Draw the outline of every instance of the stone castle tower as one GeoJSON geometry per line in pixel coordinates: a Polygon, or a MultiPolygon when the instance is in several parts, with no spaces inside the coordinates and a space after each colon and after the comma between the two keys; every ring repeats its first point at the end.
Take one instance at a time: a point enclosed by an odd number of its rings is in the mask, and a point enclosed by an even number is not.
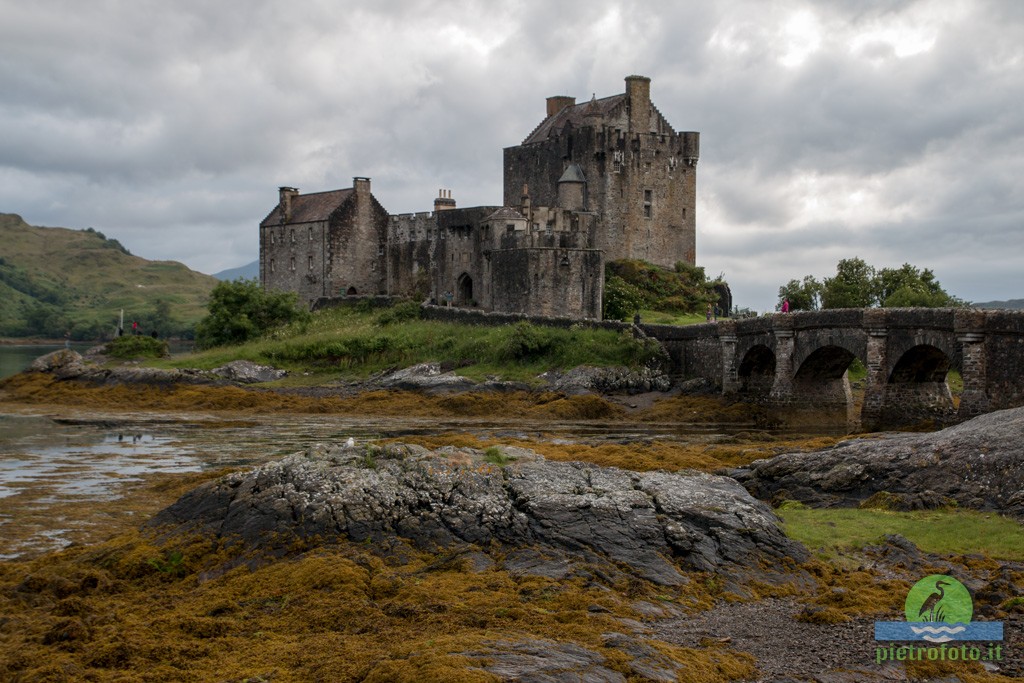
{"type": "Polygon", "coordinates": [[[504,203],[508,206],[517,204],[525,184],[534,203],[552,206],[567,206],[562,201],[582,202],[582,208],[597,214],[594,246],[602,250],[606,260],[639,259],[671,268],[678,260],[695,265],[696,251],[695,203],[696,199],[696,167],[699,154],[699,132],[677,133],[650,100],[650,79],[642,76],[628,76],[625,93],[576,105],[574,97],[556,96],[547,98],[547,116],[520,145],[504,149],[504,203]]]}
{"type": "Polygon", "coordinates": [[[458,207],[450,190],[441,190],[430,212],[390,215],[371,193],[369,178],[355,177],[352,188],[303,195],[293,188],[280,188],[279,203],[260,224],[260,276],[265,288],[295,292],[305,301],[349,295],[425,293],[433,302],[505,312],[600,319],[605,261],[636,258],[671,268],[676,262],[695,263],[695,196],[699,133],[676,133],[650,100],[650,78],[629,75],[625,93],[580,104],[565,95],[547,98],[547,116],[520,145],[504,149],[504,198],[502,206],[458,207]]]}

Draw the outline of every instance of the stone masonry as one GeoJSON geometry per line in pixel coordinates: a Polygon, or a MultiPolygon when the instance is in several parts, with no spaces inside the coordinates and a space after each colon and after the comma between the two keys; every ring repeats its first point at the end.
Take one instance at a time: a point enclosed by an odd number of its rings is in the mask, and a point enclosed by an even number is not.
{"type": "Polygon", "coordinates": [[[353,294],[409,295],[443,304],[512,313],[600,320],[606,260],[631,258],[671,267],[678,261],[695,264],[695,196],[699,133],[677,133],[650,101],[650,78],[629,75],[625,93],[577,105],[574,97],[548,97],[546,117],[522,144],[504,150],[504,205],[458,208],[450,190],[440,189],[431,212],[389,215],[371,193],[369,178],[356,177],[350,189],[301,195],[295,188],[281,187],[278,204],[260,224],[260,278],[266,289],[293,291],[305,302],[353,294]]]}

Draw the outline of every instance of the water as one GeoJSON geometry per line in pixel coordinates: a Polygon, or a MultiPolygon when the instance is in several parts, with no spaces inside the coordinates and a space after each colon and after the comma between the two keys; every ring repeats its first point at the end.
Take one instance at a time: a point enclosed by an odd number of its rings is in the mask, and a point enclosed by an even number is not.
{"type": "MultiPolygon", "coordinates": [[[[0,380],[26,370],[36,358],[65,347],[63,343],[59,344],[0,344],[0,380]]],[[[189,351],[192,347],[191,342],[177,341],[171,341],[170,346],[171,354],[189,351]]],[[[93,342],[72,342],[69,347],[79,353],[83,353],[97,344],[93,342]]]]}
{"type": "MultiPolygon", "coordinates": [[[[59,349],[64,348],[64,344],[0,344],[0,379],[14,375],[28,368],[34,360],[38,357],[59,349]]],[[[70,345],[72,349],[81,353],[95,345],[91,343],[83,343],[75,342],[70,345]]]]}
{"type": "Polygon", "coordinates": [[[0,559],[11,559],[60,548],[74,542],[87,543],[109,535],[112,528],[132,527],[171,499],[152,500],[152,487],[172,475],[186,475],[211,470],[252,466],[304,449],[312,443],[342,443],[351,436],[360,443],[375,439],[459,432],[475,435],[485,440],[503,438],[569,443],[631,443],[652,439],[690,443],[715,443],[731,433],[751,429],[750,425],[639,424],[590,422],[512,421],[362,416],[358,417],[275,415],[233,419],[196,413],[107,415],[70,410],[62,416],[0,414],[0,559]]]}

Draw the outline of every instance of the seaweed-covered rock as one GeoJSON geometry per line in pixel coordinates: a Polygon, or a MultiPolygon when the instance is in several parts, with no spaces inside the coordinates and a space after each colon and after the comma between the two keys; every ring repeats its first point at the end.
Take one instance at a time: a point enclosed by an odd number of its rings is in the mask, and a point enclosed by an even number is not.
{"type": "Polygon", "coordinates": [[[228,363],[211,371],[214,375],[237,382],[246,383],[256,383],[273,381],[284,377],[288,372],[269,366],[262,365],[246,360],[236,360],[228,363]]]}
{"type": "Polygon", "coordinates": [[[855,505],[874,497],[870,505],[878,505],[883,497],[896,509],[916,509],[952,503],[969,508],[998,511],[1021,517],[1024,512],[1024,408],[1016,408],[987,414],[934,433],[887,435],[877,438],[851,440],[822,451],[784,454],[727,472],[756,496],[763,499],[790,498],[816,506],[855,505]]]}
{"type": "Polygon", "coordinates": [[[399,537],[425,549],[472,544],[485,549],[505,547],[510,561],[520,563],[522,571],[549,575],[565,571],[561,565],[610,561],[627,565],[639,576],[667,585],[684,582],[672,560],[689,569],[709,571],[784,565],[787,557],[802,559],[806,550],[785,537],[773,512],[729,478],[705,474],[640,473],[576,462],[553,462],[525,449],[506,448],[499,454],[447,447],[433,452],[418,446],[394,444],[383,447],[317,446],[247,472],[235,473],[200,486],[157,515],[151,523],[238,539],[254,546],[284,546],[293,538],[387,542],[399,537]],[[532,552],[528,558],[515,551],[526,547],[532,552]]]}

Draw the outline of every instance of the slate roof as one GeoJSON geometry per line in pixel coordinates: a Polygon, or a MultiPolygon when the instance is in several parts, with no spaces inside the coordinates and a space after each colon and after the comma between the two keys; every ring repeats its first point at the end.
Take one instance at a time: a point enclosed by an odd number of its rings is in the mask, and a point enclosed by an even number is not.
{"type": "Polygon", "coordinates": [[[568,166],[558,182],[560,183],[565,182],[585,183],[586,179],[582,169],[579,164],[573,163],[568,166]]]}
{"type": "Polygon", "coordinates": [[[586,102],[564,108],[553,116],[548,117],[526,138],[522,144],[529,144],[543,141],[550,137],[553,133],[561,130],[567,123],[571,123],[573,127],[580,127],[586,125],[592,125],[593,121],[586,121],[591,117],[598,117],[602,119],[609,117],[617,107],[626,101],[626,93],[598,99],[592,99],[586,102]]]}
{"type": "MultiPolygon", "coordinates": [[[[348,200],[354,191],[352,188],[345,189],[297,195],[291,199],[291,217],[288,223],[302,223],[322,221],[327,220],[331,213],[348,200]]],[[[261,225],[281,225],[281,207],[279,203],[261,223],[261,225]]]]}
{"type": "Polygon", "coordinates": [[[512,207],[501,207],[486,218],[485,221],[498,220],[526,220],[526,217],[522,215],[519,211],[512,207]]]}

